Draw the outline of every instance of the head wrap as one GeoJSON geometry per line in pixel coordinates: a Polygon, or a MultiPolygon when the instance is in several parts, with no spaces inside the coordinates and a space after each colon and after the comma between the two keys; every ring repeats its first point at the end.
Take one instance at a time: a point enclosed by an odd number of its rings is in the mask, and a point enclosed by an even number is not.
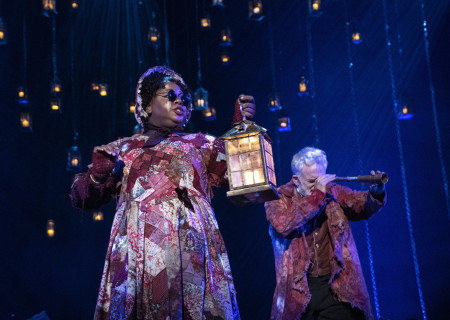
{"type": "MultiPolygon", "coordinates": [[[[139,124],[141,126],[145,128],[144,123],[145,119],[148,119],[149,115],[144,109],[148,106],[143,106],[142,103],[141,89],[144,79],[150,76],[154,73],[159,73],[164,75],[164,83],[169,82],[179,82],[187,88],[188,88],[184,81],[180,75],[174,71],[166,67],[162,66],[156,66],[149,69],[139,78],[138,83],[136,89],[135,116],[136,120],[139,124]]],[[[192,105],[186,106],[188,110],[186,118],[186,123],[188,122],[191,116],[192,110],[192,105]]]]}

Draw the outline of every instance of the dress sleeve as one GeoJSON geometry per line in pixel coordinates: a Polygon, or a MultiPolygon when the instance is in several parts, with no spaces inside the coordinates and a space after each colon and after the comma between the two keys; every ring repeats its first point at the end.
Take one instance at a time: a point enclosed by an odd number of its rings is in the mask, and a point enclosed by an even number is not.
{"type": "Polygon", "coordinates": [[[222,138],[211,137],[212,141],[209,142],[208,147],[206,151],[206,163],[208,175],[208,179],[211,186],[217,187],[221,187],[226,186],[228,182],[226,178],[227,167],[224,142],[222,138]]]}
{"type": "Polygon", "coordinates": [[[294,231],[303,226],[307,222],[322,211],[327,202],[327,200],[324,193],[318,190],[314,190],[310,195],[303,197],[290,197],[282,194],[280,199],[268,202],[265,203],[266,217],[276,231],[286,237],[294,231]]]}
{"type": "Polygon", "coordinates": [[[384,205],[386,201],[386,192],[375,197],[368,191],[356,191],[344,186],[338,185],[337,184],[332,186],[332,194],[336,197],[339,204],[343,209],[345,214],[349,220],[354,221],[362,220],[367,219],[372,215],[376,213],[381,210],[384,205]]]}

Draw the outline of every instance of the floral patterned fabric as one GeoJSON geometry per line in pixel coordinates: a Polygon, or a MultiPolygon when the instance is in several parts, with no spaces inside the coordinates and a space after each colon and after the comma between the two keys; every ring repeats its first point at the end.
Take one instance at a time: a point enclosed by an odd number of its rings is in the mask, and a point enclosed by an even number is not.
{"type": "MultiPolygon", "coordinates": [[[[147,138],[144,134],[112,142],[120,148],[119,159],[124,162],[123,176],[119,183],[120,191],[118,195],[116,215],[113,224],[94,319],[240,319],[227,253],[211,205],[211,187],[223,185],[226,166],[223,140],[203,134],[173,134],[152,148],[146,146],[147,138]]],[[[108,201],[114,189],[108,181],[103,184],[96,184],[89,178],[89,171],[77,176],[72,187],[71,199],[74,205],[86,209],[98,206],[108,201]]]]}

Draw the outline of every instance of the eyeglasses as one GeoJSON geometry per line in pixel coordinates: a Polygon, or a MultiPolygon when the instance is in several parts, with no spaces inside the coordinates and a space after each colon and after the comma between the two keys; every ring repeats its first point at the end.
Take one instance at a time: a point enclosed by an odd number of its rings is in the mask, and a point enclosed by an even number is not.
{"type": "MultiPolygon", "coordinates": [[[[174,90],[170,89],[166,94],[155,94],[166,98],[171,102],[175,102],[178,97],[174,90]]],[[[188,97],[184,95],[181,96],[181,101],[183,106],[190,107],[191,101],[192,100],[188,97]]]]}

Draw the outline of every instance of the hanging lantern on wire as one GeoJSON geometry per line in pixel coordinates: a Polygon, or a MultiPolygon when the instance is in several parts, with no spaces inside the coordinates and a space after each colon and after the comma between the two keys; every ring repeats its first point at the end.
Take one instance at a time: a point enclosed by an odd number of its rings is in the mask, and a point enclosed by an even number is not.
{"type": "Polygon", "coordinates": [[[220,43],[219,45],[223,47],[228,47],[232,45],[231,31],[230,28],[227,27],[221,31],[221,38],[220,43]]]}
{"type": "Polygon", "coordinates": [[[148,38],[149,44],[153,46],[154,47],[158,47],[160,43],[160,34],[158,29],[154,26],[150,26],[148,33],[148,38]]]}
{"type": "Polygon", "coordinates": [[[200,26],[204,29],[209,29],[211,26],[211,20],[209,14],[206,13],[200,20],[200,26]]]}
{"type": "Polygon", "coordinates": [[[68,156],[66,170],[69,171],[73,172],[77,172],[81,170],[81,152],[79,151],[78,142],[78,134],[76,131],[74,134],[72,146],[69,149],[67,155],[68,156]]]}
{"type": "Polygon", "coordinates": [[[50,113],[53,114],[57,114],[61,113],[61,100],[59,98],[53,97],[50,101],[50,113]]]}
{"type": "Polygon", "coordinates": [[[279,199],[279,195],[277,191],[272,148],[270,138],[267,134],[266,129],[251,121],[245,120],[245,116],[243,121],[235,126],[222,137],[224,139],[226,152],[228,176],[230,191],[227,192],[227,197],[238,203],[259,202],[264,202],[279,199]]]}
{"type": "Polygon", "coordinates": [[[55,224],[53,220],[49,219],[47,222],[46,233],[47,231],[47,236],[50,238],[54,237],[55,233],[55,224]]]}
{"type": "Polygon", "coordinates": [[[352,33],[352,40],[353,44],[360,44],[362,41],[360,32],[355,31],[355,32],[352,33]]]}
{"type": "Polygon", "coordinates": [[[203,120],[208,122],[216,120],[216,112],[215,108],[209,107],[208,108],[203,110],[202,112],[202,116],[203,120]]]}
{"type": "Polygon", "coordinates": [[[58,77],[55,77],[51,83],[51,92],[53,95],[57,95],[61,93],[62,89],[62,87],[61,82],[58,77]]]}
{"type": "Polygon", "coordinates": [[[126,104],[127,112],[130,114],[134,115],[135,109],[135,104],[133,100],[132,102],[130,102],[126,104]]]}
{"type": "Polygon", "coordinates": [[[278,121],[278,131],[280,132],[284,132],[291,131],[290,117],[286,114],[288,113],[282,111],[279,116],[278,121]]]}
{"type": "Polygon", "coordinates": [[[299,86],[298,95],[301,97],[307,95],[309,95],[308,88],[309,90],[309,81],[304,77],[306,76],[301,76],[301,78],[299,82],[299,86]]]}
{"type": "Polygon", "coordinates": [[[282,108],[278,95],[274,92],[269,96],[269,100],[268,107],[270,111],[274,111],[281,110],[282,108]]]}
{"type": "Polygon", "coordinates": [[[97,212],[93,212],[93,220],[96,221],[102,221],[104,220],[104,216],[102,211],[95,211],[97,212]]]}
{"type": "Polygon", "coordinates": [[[99,91],[100,87],[98,83],[94,82],[92,82],[91,85],[91,90],[94,91],[99,91]]]}
{"type": "Polygon", "coordinates": [[[411,109],[411,104],[410,99],[407,94],[403,94],[399,102],[398,103],[398,107],[397,118],[400,120],[408,120],[412,118],[414,116],[411,109]]]}
{"type": "Polygon", "coordinates": [[[99,95],[103,97],[107,96],[108,94],[108,88],[107,84],[99,84],[99,95]]]}
{"type": "Polygon", "coordinates": [[[78,0],[72,0],[71,5],[73,9],[77,9],[79,4],[78,5],[78,0]]]}
{"type": "Polygon", "coordinates": [[[43,14],[44,16],[49,17],[53,14],[57,14],[56,7],[56,1],[54,0],[44,0],[42,1],[43,5],[43,14]]]}
{"type": "Polygon", "coordinates": [[[228,53],[227,52],[223,52],[220,57],[221,61],[221,64],[224,66],[226,66],[230,64],[230,57],[228,53]]]}
{"type": "Polygon", "coordinates": [[[212,2],[211,6],[219,6],[224,7],[224,5],[223,0],[212,0],[212,2]]]}
{"type": "Polygon", "coordinates": [[[319,16],[322,14],[322,7],[321,0],[309,0],[309,14],[312,16],[318,17],[319,16]]]}
{"type": "Polygon", "coordinates": [[[197,110],[204,110],[209,108],[209,95],[207,90],[200,86],[194,93],[194,109],[197,110]]]}
{"type": "Polygon", "coordinates": [[[21,129],[24,131],[28,132],[32,131],[32,120],[31,113],[28,111],[22,111],[20,114],[20,121],[21,129]]]}
{"type": "Polygon", "coordinates": [[[249,19],[255,21],[261,21],[264,17],[262,2],[262,0],[250,0],[248,1],[249,13],[249,19]]]}
{"type": "Polygon", "coordinates": [[[22,104],[26,104],[29,103],[27,92],[27,91],[23,86],[19,86],[17,90],[17,99],[18,103],[22,104]]]}
{"type": "Polygon", "coordinates": [[[6,27],[1,17],[0,19],[0,45],[4,45],[7,44],[7,34],[6,27]]]}

